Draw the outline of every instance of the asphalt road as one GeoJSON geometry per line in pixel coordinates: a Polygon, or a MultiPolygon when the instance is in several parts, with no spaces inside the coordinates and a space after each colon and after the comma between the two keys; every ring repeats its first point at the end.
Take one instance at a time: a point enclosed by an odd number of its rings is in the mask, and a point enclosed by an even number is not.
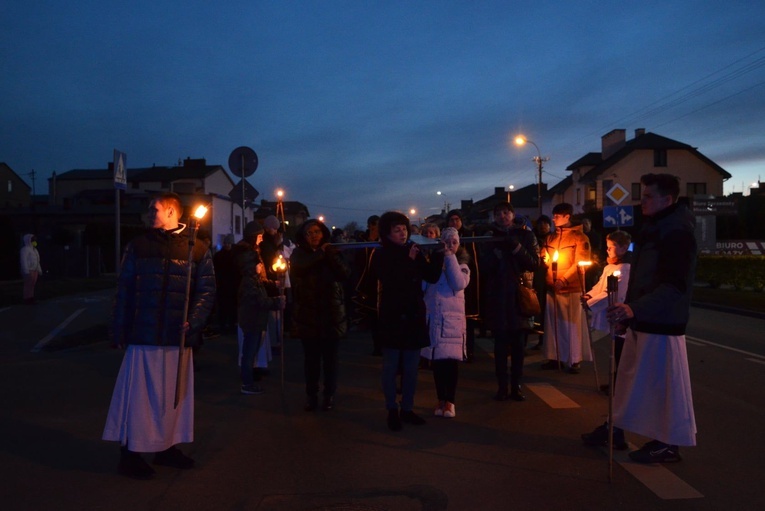
{"type": "MultiPolygon", "coordinates": [[[[197,358],[195,442],[182,448],[197,460],[198,468],[183,472],[160,467],[153,481],[133,481],[117,475],[118,446],[99,440],[122,352],[109,347],[105,327],[111,295],[107,292],[64,298],[54,302],[0,309],[0,421],[3,439],[0,450],[0,504],[3,509],[278,510],[452,510],[559,509],[682,510],[763,509],[765,499],[759,486],[765,451],[758,439],[764,420],[765,354],[762,337],[765,320],[694,308],[689,333],[689,358],[699,433],[697,447],[681,450],[685,461],[672,465],[634,465],[618,452],[610,483],[606,451],[581,446],[578,435],[602,422],[607,413],[607,398],[596,391],[591,364],[578,375],[538,370],[539,355],[532,351],[526,366],[527,402],[496,403],[490,398],[495,390],[490,339],[480,339],[476,363],[461,365],[456,419],[430,417],[435,398],[430,371],[421,370],[416,399],[417,410],[429,419],[427,425],[392,433],[386,427],[379,381],[379,358],[370,356],[371,342],[368,333],[355,331],[341,346],[341,372],[336,411],[311,413],[303,412],[302,357],[298,341],[286,339],[284,388],[280,383],[280,358],[275,359],[262,396],[242,396],[238,391],[235,338],[224,335],[208,342],[197,358]]],[[[596,341],[601,380],[605,377],[607,341],[596,341]]],[[[638,447],[645,439],[628,434],[628,440],[638,447]]]]}

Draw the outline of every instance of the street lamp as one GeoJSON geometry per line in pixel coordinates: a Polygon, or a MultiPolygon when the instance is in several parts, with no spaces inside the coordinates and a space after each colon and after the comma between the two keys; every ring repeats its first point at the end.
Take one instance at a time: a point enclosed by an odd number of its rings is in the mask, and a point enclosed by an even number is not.
{"type": "Polygon", "coordinates": [[[523,135],[517,135],[514,140],[515,144],[520,147],[528,143],[532,144],[537,149],[538,155],[532,159],[537,164],[538,180],[538,208],[539,216],[542,216],[542,176],[543,162],[549,161],[549,157],[542,157],[538,146],[532,141],[528,139],[523,135]]]}
{"type": "Polygon", "coordinates": [[[507,200],[508,203],[512,203],[511,198],[511,193],[514,189],[514,185],[510,184],[512,185],[508,185],[507,200]]]}
{"type": "Polygon", "coordinates": [[[444,214],[448,214],[448,213],[450,209],[450,204],[444,193],[440,191],[437,191],[436,194],[444,197],[444,203],[445,209],[444,214]]]}

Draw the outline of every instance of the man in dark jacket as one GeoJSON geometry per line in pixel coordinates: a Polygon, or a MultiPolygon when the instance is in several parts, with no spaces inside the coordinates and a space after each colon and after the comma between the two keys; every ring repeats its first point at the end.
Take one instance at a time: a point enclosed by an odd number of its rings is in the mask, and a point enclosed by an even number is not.
{"type": "Polygon", "coordinates": [[[521,391],[521,381],[523,369],[527,318],[521,317],[517,297],[519,281],[522,272],[533,272],[539,264],[538,247],[535,235],[529,230],[513,226],[514,210],[511,204],[504,202],[494,206],[494,221],[491,226],[491,235],[503,241],[485,243],[482,249],[482,259],[481,266],[486,276],[488,302],[485,306],[488,326],[495,338],[494,352],[495,358],[495,367],[498,389],[494,399],[500,401],[511,399],[522,402],[525,398],[521,391]],[[508,354],[511,360],[510,387],[508,392],[508,354]]]}
{"type": "MultiPolygon", "coordinates": [[[[614,431],[614,448],[627,449],[623,429],[654,439],[638,450],[628,453],[633,461],[647,463],[680,461],[679,447],[696,445],[696,430],[685,338],[697,257],[697,246],[694,234],[695,220],[687,207],[678,203],[679,178],[668,174],[647,174],[641,177],[642,186],[641,209],[645,218],[642,230],[634,240],[634,250],[625,303],[616,305],[608,309],[608,319],[626,330],[625,341],[619,365],[619,377],[615,386],[613,407],[614,431]]],[[[581,437],[587,445],[607,445],[608,428],[605,424],[581,437]]]]}
{"type": "Polygon", "coordinates": [[[193,441],[193,372],[186,371],[187,378],[181,381],[181,399],[176,409],[174,402],[180,342],[185,333],[185,348],[180,358],[188,369],[192,363],[192,348],[201,343],[201,332],[214,303],[215,291],[215,276],[209,251],[200,244],[195,244],[190,262],[188,258],[192,231],[178,221],[182,213],[179,196],[166,192],[150,202],[148,219],[153,228],[129,243],[123,256],[113,314],[113,342],[126,350],[114,391],[102,439],[121,442],[121,457],[118,469],[122,475],[142,479],[152,478],[155,472],[141,457],[140,452],[156,452],[154,464],[184,469],[193,468],[194,461],[182,453],[174,444],[193,441]],[[188,270],[191,264],[191,281],[187,322],[183,322],[188,270]]]}
{"type": "Polygon", "coordinates": [[[330,233],[328,228],[319,220],[309,220],[302,224],[297,236],[297,248],[292,252],[291,265],[295,301],[294,320],[295,329],[304,347],[304,369],[307,399],[305,411],[314,411],[318,405],[319,380],[323,368],[324,377],[323,400],[322,408],[330,411],[334,406],[334,397],[337,387],[338,343],[347,333],[347,324],[343,282],[349,278],[351,273],[350,266],[338,249],[330,245],[330,233]]]}

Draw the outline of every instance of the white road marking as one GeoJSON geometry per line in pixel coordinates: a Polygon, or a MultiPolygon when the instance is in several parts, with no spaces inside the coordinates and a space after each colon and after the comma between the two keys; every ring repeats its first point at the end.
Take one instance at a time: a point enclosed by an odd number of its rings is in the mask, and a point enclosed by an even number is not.
{"type": "Polygon", "coordinates": [[[31,352],[38,352],[49,342],[57,335],[66,328],[67,325],[83,312],[87,309],[81,308],[72,314],[46,336],[42,339],[32,348],[31,352]]]}
{"type": "Polygon", "coordinates": [[[581,406],[575,402],[550,384],[544,383],[530,383],[525,385],[525,387],[533,392],[552,408],[557,409],[563,409],[578,408],[581,406]]]}
{"type": "Polygon", "coordinates": [[[728,346],[701,339],[686,336],[686,341],[690,340],[703,345],[709,345],[724,349],[762,360],[765,360],[765,356],[743,350],[738,349],[728,346]]]}
{"type": "MultiPolygon", "coordinates": [[[[686,499],[703,498],[704,496],[694,488],[681,479],[672,472],[660,464],[649,464],[637,463],[630,460],[628,456],[628,451],[614,451],[614,460],[620,465],[629,473],[653,492],[660,498],[665,499],[686,499]]],[[[631,450],[636,446],[629,445],[631,450]]]]}

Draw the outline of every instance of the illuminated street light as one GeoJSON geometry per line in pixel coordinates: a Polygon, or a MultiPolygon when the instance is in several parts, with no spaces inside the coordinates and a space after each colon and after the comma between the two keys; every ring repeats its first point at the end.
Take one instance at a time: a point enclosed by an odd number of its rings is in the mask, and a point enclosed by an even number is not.
{"type": "Polygon", "coordinates": [[[509,186],[508,184],[507,201],[508,203],[512,203],[511,198],[511,193],[514,189],[514,185],[510,184],[509,186]]]}
{"type": "Polygon", "coordinates": [[[528,139],[523,135],[517,135],[514,140],[514,142],[517,146],[521,147],[528,143],[533,145],[537,149],[538,155],[532,159],[537,164],[538,178],[538,208],[539,216],[542,216],[542,178],[543,162],[549,161],[549,157],[542,157],[538,146],[532,141],[528,139]]]}
{"type": "Polygon", "coordinates": [[[450,204],[448,201],[446,194],[440,191],[437,191],[436,194],[444,197],[444,203],[445,209],[444,214],[448,214],[450,210],[450,204]]]}
{"type": "Polygon", "coordinates": [[[326,218],[322,215],[321,214],[318,218],[319,221],[323,223],[325,219],[326,218]]]}

